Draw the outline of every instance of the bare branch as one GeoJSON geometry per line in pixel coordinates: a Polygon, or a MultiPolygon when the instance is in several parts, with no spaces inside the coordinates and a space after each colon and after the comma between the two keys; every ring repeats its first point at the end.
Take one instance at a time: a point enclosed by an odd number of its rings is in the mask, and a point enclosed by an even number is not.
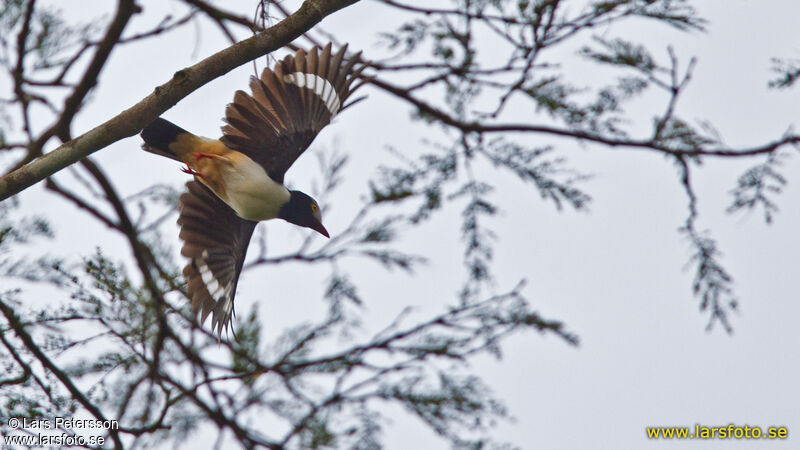
{"type": "MultiPolygon", "coordinates": [[[[25,346],[47,370],[54,374],[75,399],[98,420],[105,421],[106,419],[101,410],[85,396],[83,392],[74,384],[70,376],[61,369],[51,360],[47,356],[35,342],[31,336],[20,322],[19,317],[13,309],[8,305],[4,301],[0,300],[0,310],[25,346]]],[[[123,447],[118,430],[114,429],[107,429],[114,442],[116,449],[122,449],[123,447]]]]}
{"type": "Polygon", "coordinates": [[[771,153],[781,147],[800,143],[800,135],[788,134],[777,140],[755,147],[736,149],[723,147],[699,150],[675,148],[661,144],[650,139],[621,139],[584,131],[540,125],[521,123],[505,123],[491,124],[475,121],[463,121],[436,107],[411,95],[405,88],[401,88],[381,79],[373,77],[368,79],[369,83],[408,102],[417,108],[422,114],[434,117],[443,124],[464,132],[487,133],[533,132],[597,143],[612,147],[625,147],[635,149],[656,151],[675,156],[689,156],[693,157],[706,156],[735,157],[747,157],[771,153]]]}

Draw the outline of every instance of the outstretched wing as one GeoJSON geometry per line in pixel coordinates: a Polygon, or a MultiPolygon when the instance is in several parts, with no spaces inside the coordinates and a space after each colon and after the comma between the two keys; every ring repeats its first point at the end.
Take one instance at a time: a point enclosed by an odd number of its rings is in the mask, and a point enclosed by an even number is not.
{"type": "Polygon", "coordinates": [[[252,96],[240,91],[235,92],[234,101],[227,106],[222,141],[230,148],[243,153],[263,166],[270,177],[281,184],[286,171],[311,143],[319,132],[339,111],[351,92],[351,85],[364,66],[355,69],[360,53],[345,62],[344,57],[347,46],[342,47],[335,55],[331,55],[331,43],[320,52],[316,46],[307,53],[301,50],[279,62],[273,70],[265,69],[260,78],[251,77],[252,96]]]}
{"type": "Polygon", "coordinates": [[[184,276],[188,283],[187,290],[195,313],[202,311],[201,324],[212,313],[212,327],[220,336],[224,326],[226,330],[232,319],[234,296],[250,239],[257,223],[242,219],[226,204],[200,182],[190,181],[187,185],[187,192],[180,196],[180,212],[178,223],[181,227],[179,236],[185,242],[180,253],[191,259],[183,271],[184,276]]]}

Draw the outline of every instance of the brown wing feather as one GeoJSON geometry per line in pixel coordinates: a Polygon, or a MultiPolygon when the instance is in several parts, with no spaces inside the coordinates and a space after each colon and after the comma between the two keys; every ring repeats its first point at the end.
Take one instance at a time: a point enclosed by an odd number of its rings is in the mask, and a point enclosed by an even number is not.
{"type": "Polygon", "coordinates": [[[314,123],[314,119],[317,114],[318,108],[321,104],[322,94],[321,90],[325,83],[317,77],[318,71],[318,54],[315,47],[313,51],[309,52],[305,60],[306,63],[304,68],[305,74],[305,84],[311,89],[302,89],[306,94],[306,113],[309,118],[309,122],[314,123]]]}
{"type": "Polygon", "coordinates": [[[262,115],[265,117],[272,127],[272,132],[276,134],[278,130],[285,128],[289,122],[287,114],[277,99],[271,94],[263,81],[255,77],[251,77],[250,87],[253,94],[253,98],[262,115]]]}
{"type": "MultiPolygon", "coordinates": [[[[334,79],[328,75],[330,74],[331,50],[332,44],[328,43],[322,51],[321,55],[319,56],[318,67],[316,74],[323,79],[334,79]]],[[[326,84],[323,86],[322,93],[318,99],[319,108],[317,109],[312,117],[312,121],[315,123],[321,122],[323,118],[322,116],[328,108],[322,99],[328,98],[331,93],[335,91],[335,89],[332,84],[326,84]]]]}
{"type": "Polygon", "coordinates": [[[232,319],[233,311],[233,303],[240,273],[245,259],[247,248],[256,223],[239,218],[234,211],[207,188],[197,181],[189,181],[187,185],[187,192],[180,197],[180,215],[177,223],[181,226],[180,238],[185,242],[180,253],[191,260],[183,270],[193,311],[201,314],[201,324],[212,314],[212,327],[220,336],[223,328],[227,329],[232,319]]]}
{"type": "Polygon", "coordinates": [[[286,171],[311,143],[316,136],[339,111],[350,94],[353,77],[363,69],[363,65],[356,70],[359,61],[358,56],[345,60],[346,45],[334,55],[330,54],[332,45],[328,44],[320,51],[316,46],[307,53],[301,49],[279,62],[274,69],[265,69],[260,78],[251,80],[252,96],[238,90],[233,101],[227,108],[222,140],[228,147],[241,152],[260,164],[274,180],[282,183],[286,171]]]}

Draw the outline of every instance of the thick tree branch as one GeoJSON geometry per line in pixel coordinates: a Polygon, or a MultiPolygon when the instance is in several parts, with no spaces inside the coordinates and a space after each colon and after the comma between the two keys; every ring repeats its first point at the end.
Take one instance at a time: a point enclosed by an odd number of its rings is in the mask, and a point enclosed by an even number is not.
{"type": "Polygon", "coordinates": [[[84,134],[65,143],[46,155],[0,178],[0,202],[98,150],[126,137],[134,135],[155,118],[201,86],[245,63],[287,45],[329,15],[360,0],[307,0],[294,14],[267,30],[221,51],[192,66],[176,72],[170,81],[156,88],[154,92],[135,105],[106,122],[84,134]]]}

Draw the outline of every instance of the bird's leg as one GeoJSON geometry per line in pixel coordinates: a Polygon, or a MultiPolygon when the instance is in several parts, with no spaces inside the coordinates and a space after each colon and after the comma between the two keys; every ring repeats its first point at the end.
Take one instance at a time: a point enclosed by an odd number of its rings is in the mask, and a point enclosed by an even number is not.
{"type": "Polygon", "coordinates": [[[231,163],[230,159],[224,156],[208,153],[193,152],[193,154],[195,161],[199,161],[205,158],[212,159],[216,159],[216,160],[230,164],[231,163]]]}
{"type": "Polygon", "coordinates": [[[220,155],[218,155],[210,153],[206,153],[194,152],[193,155],[196,161],[198,161],[205,158],[212,159],[219,159],[225,161],[229,160],[228,159],[220,155]]]}
{"type": "Polygon", "coordinates": [[[181,169],[181,171],[187,174],[194,175],[194,176],[203,177],[203,175],[187,166],[187,167],[181,169]]]}
{"type": "Polygon", "coordinates": [[[212,159],[216,157],[216,155],[206,153],[194,152],[193,155],[195,160],[198,161],[204,158],[207,158],[212,159]]]}

